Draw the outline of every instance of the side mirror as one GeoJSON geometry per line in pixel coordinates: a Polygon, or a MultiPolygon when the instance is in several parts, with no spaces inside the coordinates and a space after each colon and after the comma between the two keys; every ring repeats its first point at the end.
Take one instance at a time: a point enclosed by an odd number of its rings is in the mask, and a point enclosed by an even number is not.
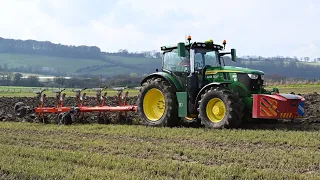
{"type": "Polygon", "coordinates": [[[186,57],[185,47],[185,43],[181,42],[180,43],[179,42],[177,46],[178,50],[178,55],[181,57],[186,57]]]}
{"type": "Polygon", "coordinates": [[[235,63],[236,59],[236,49],[231,49],[231,53],[232,61],[234,61],[235,63]]]}

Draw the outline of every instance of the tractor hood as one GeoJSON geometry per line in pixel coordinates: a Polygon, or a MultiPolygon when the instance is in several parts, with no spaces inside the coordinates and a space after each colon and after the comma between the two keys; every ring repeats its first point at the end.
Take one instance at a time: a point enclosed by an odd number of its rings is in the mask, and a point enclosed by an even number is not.
{"type": "Polygon", "coordinates": [[[252,69],[240,67],[230,66],[223,66],[225,67],[221,67],[225,70],[234,70],[243,72],[249,74],[258,74],[263,75],[264,73],[263,71],[252,69]]]}
{"type": "Polygon", "coordinates": [[[223,72],[238,73],[255,74],[264,75],[264,72],[262,71],[246,68],[233,66],[224,66],[217,68],[218,67],[212,68],[208,68],[206,74],[211,74],[211,73],[215,74],[217,72],[223,72]]]}

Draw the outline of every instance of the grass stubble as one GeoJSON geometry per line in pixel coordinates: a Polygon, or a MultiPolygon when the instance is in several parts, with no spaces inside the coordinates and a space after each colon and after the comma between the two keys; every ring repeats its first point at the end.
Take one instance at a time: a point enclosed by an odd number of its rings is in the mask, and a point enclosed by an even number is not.
{"type": "Polygon", "coordinates": [[[96,124],[84,125],[61,126],[30,123],[2,122],[0,126],[0,167],[1,177],[8,179],[119,179],[258,179],[320,179],[320,132],[314,131],[253,130],[209,130],[193,128],[155,128],[133,125],[100,125],[96,124]]]}

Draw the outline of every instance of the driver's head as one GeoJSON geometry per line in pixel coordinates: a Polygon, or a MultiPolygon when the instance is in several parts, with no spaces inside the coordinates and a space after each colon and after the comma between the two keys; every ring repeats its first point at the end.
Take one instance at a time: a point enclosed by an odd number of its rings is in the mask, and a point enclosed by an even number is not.
{"type": "Polygon", "coordinates": [[[181,62],[179,62],[179,65],[185,66],[189,66],[190,64],[189,58],[187,57],[183,57],[181,62]]]}

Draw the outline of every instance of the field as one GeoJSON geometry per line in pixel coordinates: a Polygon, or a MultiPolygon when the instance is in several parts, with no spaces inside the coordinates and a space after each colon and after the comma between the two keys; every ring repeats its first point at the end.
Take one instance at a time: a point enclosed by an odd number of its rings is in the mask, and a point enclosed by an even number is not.
{"type": "Polygon", "coordinates": [[[290,93],[292,92],[304,94],[316,92],[320,92],[320,84],[293,84],[291,85],[286,85],[268,86],[266,88],[267,90],[271,90],[273,88],[279,88],[280,93],[290,93]]]}
{"type": "MultiPolygon", "coordinates": [[[[141,71],[145,72],[149,72],[148,68],[151,66],[155,67],[155,64],[161,65],[160,59],[142,58],[128,57],[110,56],[106,56],[102,59],[84,59],[61,57],[56,57],[41,55],[15,54],[0,53],[0,65],[3,66],[6,64],[8,68],[17,68],[22,66],[27,67],[39,68],[44,67],[49,67],[54,69],[60,72],[66,72],[76,74],[80,72],[84,74],[103,75],[107,76],[111,75],[124,74],[122,73],[129,74],[134,72],[137,73],[141,73],[141,71]],[[141,65],[143,67],[141,70],[141,65]]],[[[41,75],[40,73],[35,75],[41,75]]]]}
{"type": "Polygon", "coordinates": [[[0,142],[1,150],[0,170],[2,177],[22,179],[51,179],[55,178],[62,179],[101,179],[105,178],[110,179],[198,179],[256,179],[260,178],[269,179],[317,179],[320,175],[320,155],[319,148],[320,141],[318,132],[294,132],[263,130],[223,130],[207,131],[202,129],[184,128],[171,129],[167,128],[149,128],[141,126],[113,125],[102,126],[98,125],[76,125],[68,127],[49,125],[17,123],[0,123],[0,142]]]}
{"type": "MultiPolygon", "coordinates": [[[[53,123],[45,124],[39,123],[39,120],[28,117],[20,119],[15,116],[13,110],[14,103],[22,101],[29,105],[35,102],[33,98],[26,93],[14,92],[5,97],[0,97],[0,131],[0,177],[4,179],[309,179],[320,179],[320,94],[312,92],[320,92],[320,87],[316,85],[292,85],[290,86],[279,86],[281,92],[291,92],[302,93],[306,99],[306,117],[300,120],[289,121],[248,123],[242,125],[240,129],[232,130],[209,130],[202,128],[183,127],[171,128],[154,128],[138,125],[139,119],[136,113],[128,113],[131,125],[113,122],[109,124],[97,124],[97,118],[96,113],[86,115],[85,123],[76,123],[70,126],[59,126],[53,123]]],[[[131,90],[129,94],[133,95],[129,100],[130,105],[135,103],[137,90],[131,90]]],[[[66,100],[66,106],[75,104],[73,92],[66,100]]],[[[86,105],[95,105],[95,97],[88,97],[86,105]]],[[[115,97],[110,96],[108,100],[112,105],[116,104],[115,97]]],[[[54,99],[51,95],[48,99],[48,105],[54,105],[54,99]]],[[[108,113],[107,117],[116,119],[114,115],[108,113]]],[[[90,96],[94,96],[94,92],[89,92],[90,96]]],[[[48,117],[54,120],[54,115],[48,117]]]]}
{"type": "Polygon", "coordinates": [[[70,72],[74,72],[80,68],[83,67],[96,65],[105,64],[104,62],[100,60],[90,59],[83,59],[55,57],[39,55],[14,54],[8,54],[0,53],[0,64],[7,64],[9,68],[10,67],[19,67],[22,65],[28,65],[32,67],[51,67],[59,71],[70,72]]]}
{"type": "MultiPolygon", "coordinates": [[[[0,97],[35,97],[36,95],[33,91],[47,89],[44,93],[49,97],[55,97],[55,93],[51,92],[54,90],[58,89],[60,88],[55,88],[35,87],[27,87],[9,86],[0,86],[0,97]]],[[[75,97],[75,92],[73,92],[71,91],[77,88],[66,88],[66,90],[62,92],[65,93],[66,93],[66,97],[75,97]]],[[[82,91],[84,92],[88,95],[86,96],[95,96],[97,92],[91,89],[86,89],[88,90],[82,91]]],[[[126,91],[128,91],[130,96],[134,96],[138,94],[138,90],[134,89],[126,89],[126,91]]],[[[117,91],[112,89],[107,89],[107,92],[109,96],[113,96],[117,94],[117,91]]]]}

